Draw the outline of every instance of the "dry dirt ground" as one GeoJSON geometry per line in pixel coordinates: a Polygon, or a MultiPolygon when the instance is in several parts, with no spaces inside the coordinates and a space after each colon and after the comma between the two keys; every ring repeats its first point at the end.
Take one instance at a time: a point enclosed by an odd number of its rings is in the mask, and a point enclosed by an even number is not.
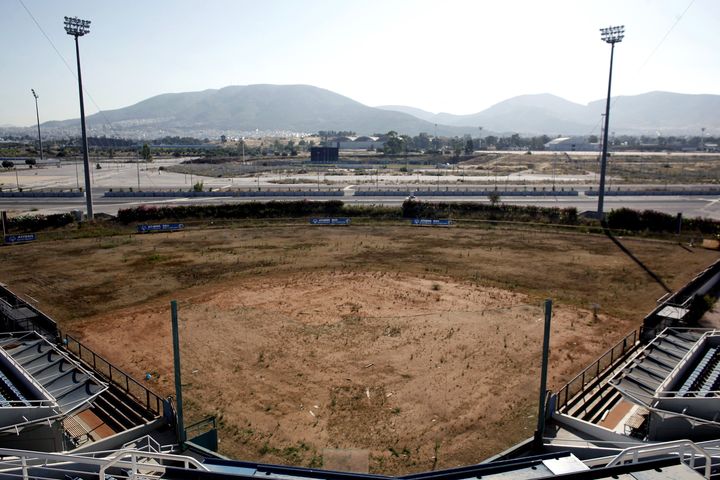
{"type": "MultiPolygon", "coordinates": [[[[661,154],[626,154],[618,152],[612,154],[612,160],[608,164],[607,174],[615,183],[654,184],[717,184],[720,177],[720,157],[716,154],[677,155],[661,154]]],[[[560,175],[573,175],[598,172],[600,155],[576,154],[572,152],[560,152],[552,154],[532,155],[513,153],[488,153],[481,153],[472,159],[461,162],[462,167],[469,168],[469,172],[484,172],[503,175],[521,172],[531,174],[560,175]]]]}
{"type": "MultiPolygon", "coordinates": [[[[165,395],[173,393],[169,300],[179,300],[184,389],[189,422],[211,413],[219,417],[221,452],[241,459],[315,466],[323,465],[323,448],[367,449],[372,472],[401,473],[475,463],[532,434],[535,422],[542,329],[542,299],[554,298],[550,383],[558,387],[636,325],[664,291],[604,236],[476,228],[433,229],[391,226],[315,227],[299,225],[188,230],[180,233],[56,241],[0,249],[0,280],[40,301],[40,307],[58,319],[62,330],[75,334],[94,349],[140,379],[150,372],[149,387],[165,395]],[[592,303],[601,305],[598,319],[589,311],[592,303]]],[[[670,242],[625,239],[626,246],[674,289],[717,258],[717,252],[686,248],[670,242]]]]}

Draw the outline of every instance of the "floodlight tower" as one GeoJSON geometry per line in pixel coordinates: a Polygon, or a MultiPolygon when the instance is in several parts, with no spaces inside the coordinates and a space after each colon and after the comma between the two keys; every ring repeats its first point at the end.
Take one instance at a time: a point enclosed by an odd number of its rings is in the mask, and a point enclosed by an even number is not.
{"type": "Polygon", "coordinates": [[[41,163],[43,160],[43,151],[41,135],[40,128],[38,101],[39,96],[36,94],[35,90],[31,88],[31,91],[35,100],[36,108],[37,126],[39,143],[40,159],[41,163]]]}
{"type": "Polygon", "coordinates": [[[611,44],[611,51],[608,89],[604,122],[604,127],[602,147],[601,166],[597,216],[601,221],[604,216],[603,209],[605,189],[605,180],[607,161],[608,140],[609,120],[609,116],[611,93],[612,72],[614,49],[615,44],[621,42],[624,37],[624,26],[614,26],[600,29],[601,35],[601,39],[607,43],[611,44]]]}
{"type": "Polygon", "coordinates": [[[87,211],[87,219],[92,221],[94,217],[93,210],[91,184],[86,127],[82,81],[78,37],[86,35],[89,31],[90,21],[80,19],[76,17],[69,17],[65,16],[64,21],[65,29],[67,34],[74,36],[76,49],[78,79],[81,121],[83,157],[84,167],[85,192],[87,211]]]}

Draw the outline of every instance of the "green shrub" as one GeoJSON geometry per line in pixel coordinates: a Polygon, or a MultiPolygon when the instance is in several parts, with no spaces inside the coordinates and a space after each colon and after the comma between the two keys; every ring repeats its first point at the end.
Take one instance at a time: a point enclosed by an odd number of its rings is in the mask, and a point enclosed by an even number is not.
{"type": "Polygon", "coordinates": [[[402,217],[407,218],[462,218],[507,221],[532,222],[573,225],[578,224],[579,220],[576,208],[552,208],[532,206],[478,203],[433,203],[408,200],[402,204],[402,217]]]}
{"type": "MultiPolygon", "coordinates": [[[[636,232],[640,232],[645,231],[657,233],[675,233],[677,230],[677,216],[652,210],[637,211],[626,208],[622,208],[610,211],[606,217],[608,226],[613,229],[618,229],[636,232]]],[[[720,233],[720,222],[706,218],[690,218],[682,220],[682,231],[691,231],[706,234],[716,234],[720,233]]]]}
{"type": "Polygon", "coordinates": [[[117,218],[120,222],[125,223],[164,219],[181,220],[191,218],[246,219],[255,218],[300,218],[314,215],[329,216],[337,216],[345,214],[342,202],[337,200],[322,202],[302,201],[280,202],[276,201],[264,202],[255,202],[219,205],[157,206],[141,206],[136,208],[124,209],[119,210],[117,218]]]}
{"type": "Polygon", "coordinates": [[[7,227],[10,231],[17,232],[32,232],[50,228],[58,228],[73,223],[74,219],[73,215],[69,213],[62,214],[42,215],[25,215],[9,218],[7,227]]]}

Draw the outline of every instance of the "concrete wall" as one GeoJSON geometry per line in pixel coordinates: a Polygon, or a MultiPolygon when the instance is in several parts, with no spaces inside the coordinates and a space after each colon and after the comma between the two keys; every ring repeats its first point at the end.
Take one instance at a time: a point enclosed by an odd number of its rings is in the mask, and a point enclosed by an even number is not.
{"type": "Polygon", "coordinates": [[[312,197],[331,197],[344,196],[344,192],[340,190],[302,191],[266,191],[268,190],[254,191],[209,191],[205,192],[185,191],[136,191],[130,192],[108,191],[104,193],[105,197],[139,198],[160,197],[176,197],[180,198],[191,197],[312,197]]]}
{"type": "Polygon", "coordinates": [[[84,192],[60,192],[38,191],[9,192],[2,191],[0,193],[0,197],[12,197],[35,198],[43,198],[56,197],[71,198],[84,197],[84,192]]]}
{"type": "Polygon", "coordinates": [[[433,197],[440,196],[444,197],[453,196],[466,196],[487,197],[488,195],[496,193],[502,197],[555,197],[559,196],[566,197],[574,197],[578,196],[578,191],[544,191],[522,190],[516,191],[472,190],[420,190],[409,189],[405,190],[356,190],[354,196],[408,196],[412,194],[419,197],[433,197]]]}

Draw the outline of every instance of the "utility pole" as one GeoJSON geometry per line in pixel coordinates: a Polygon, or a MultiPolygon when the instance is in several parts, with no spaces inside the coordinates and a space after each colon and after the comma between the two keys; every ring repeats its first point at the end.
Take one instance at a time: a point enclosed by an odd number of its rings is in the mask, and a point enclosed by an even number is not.
{"type": "Polygon", "coordinates": [[[38,105],[38,100],[39,96],[36,93],[34,89],[31,89],[31,91],[35,100],[36,109],[37,125],[39,145],[40,156],[40,160],[42,163],[43,159],[43,150],[41,134],[40,129],[39,112],[38,105]]]}
{"type": "Polygon", "coordinates": [[[91,22],[88,20],[82,20],[76,17],[64,17],[65,29],[67,34],[74,36],[76,49],[79,94],[82,136],[82,144],[84,168],[86,206],[87,210],[87,220],[94,220],[90,172],[86,126],[81,70],[79,48],[79,37],[89,33],[89,26],[91,22]]]}

